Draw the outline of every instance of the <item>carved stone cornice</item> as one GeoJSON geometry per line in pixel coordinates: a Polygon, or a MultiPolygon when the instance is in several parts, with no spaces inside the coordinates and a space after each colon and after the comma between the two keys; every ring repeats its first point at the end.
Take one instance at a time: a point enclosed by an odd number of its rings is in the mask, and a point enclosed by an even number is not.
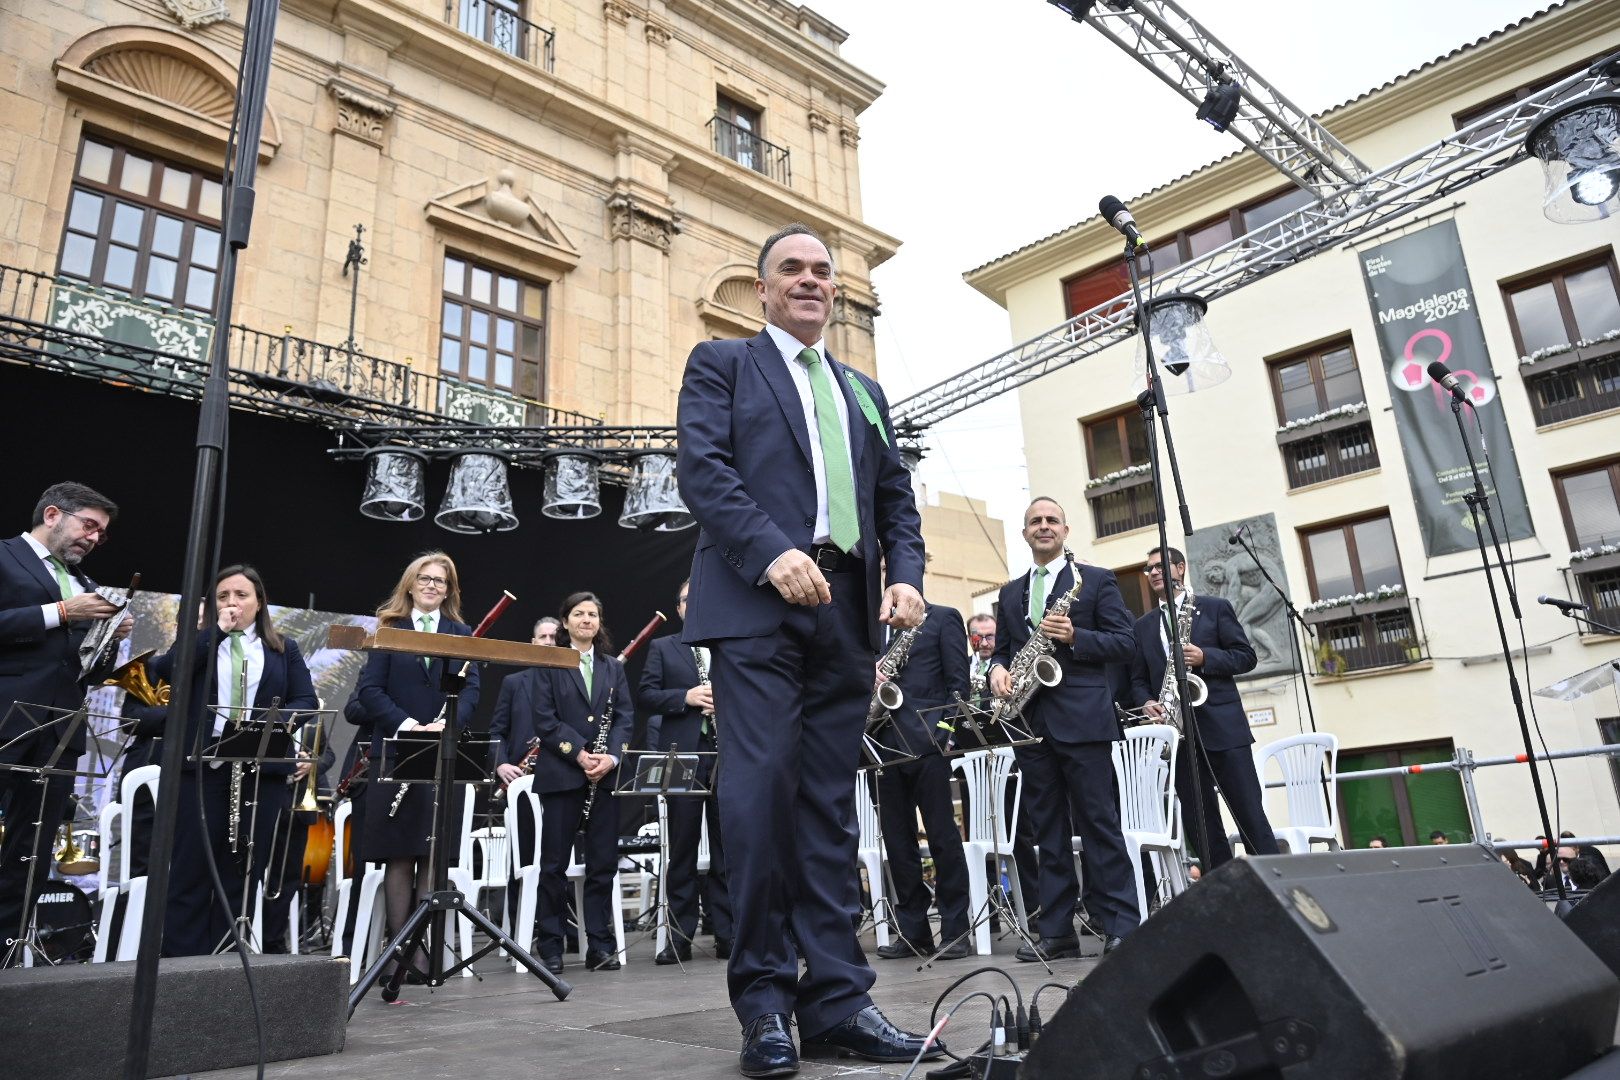
{"type": "Polygon", "coordinates": [[[634,13],[632,8],[615,0],[604,0],[603,7],[604,17],[608,20],[625,26],[634,13]]]}
{"type": "Polygon", "coordinates": [[[614,239],[627,239],[644,243],[657,248],[667,254],[671,248],[673,238],[680,230],[675,213],[629,194],[621,192],[610,197],[607,202],[611,223],[611,234],[614,239]]]}
{"type": "Polygon", "coordinates": [[[230,14],[223,0],[164,0],[164,5],[181,25],[189,30],[197,30],[212,23],[228,19],[230,14]]]}
{"type": "Polygon", "coordinates": [[[382,144],[387,120],[395,110],[395,105],[386,99],[375,96],[354,84],[333,76],[327,83],[327,88],[337,105],[334,130],[380,147],[382,144]]]}
{"type": "Polygon", "coordinates": [[[840,142],[847,147],[854,148],[858,146],[859,140],[859,133],[857,127],[846,125],[841,125],[839,131],[840,142]]]}
{"type": "Polygon", "coordinates": [[[672,36],[672,30],[667,26],[650,21],[644,26],[644,38],[651,45],[659,47],[666,47],[672,36]]]}
{"type": "Polygon", "coordinates": [[[875,320],[880,310],[874,305],[869,305],[843,294],[835,295],[832,320],[838,323],[848,323],[868,333],[875,333],[875,320]]]}
{"type": "Polygon", "coordinates": [[[832,123],[832,117],[825,113],[812,108],[808,113],[808,121],[810,129],[814,132],[823,132],[828,131],[832,123]]]}

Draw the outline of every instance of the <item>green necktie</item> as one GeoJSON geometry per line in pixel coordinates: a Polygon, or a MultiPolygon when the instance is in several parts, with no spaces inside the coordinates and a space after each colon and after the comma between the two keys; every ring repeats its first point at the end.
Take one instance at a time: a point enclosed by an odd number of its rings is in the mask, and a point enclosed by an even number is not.
{"type": "Polygon", "coordinates": [[[1030,619],[1032,626],[1038,626],[1045,615],[1047,591],[1046,580],[1049,570],[1045,567],[1037,567],[1035,571],[1035,578],[1031,593],[1030,619]]]}
{"type": "Polygon", "coordinates": [[[593,670],[591,653],[582,653],[581,658],[581,671],[588,699],[593,692],[593,670]]]}
{"type": "Polygon", "coordinates": [[[243,681],[246,663],[244,641],[244,633],[240,631],[231,631],[228,635],[230,639],[231,684],[230,691],[230,699],[233,710],[239,710],[245,705],[243,681]]]}
{"type": "Polygon", "coordinates": [[[52,555],[49,560],[53,566],[63,600],[71,599],[73,595],[71,580],[64,563],[52,555]]]}
{"type": "MultiPolygon", "coordinates": [[[[432,620],[430,615],[424,614],[419,617],[419,622],[420,630],[425,633],[431,632],[431,628],[432,620]]],[[[426,656],[422,656],[422,662],[425,670],[430,669],[432,657],[426,656]]]]}
{"type": "Polygon", "coordinates": [[[830,540],[845,553],[853,550],[860,538],[853,482],[846,434],[840,422],[834,396],[836,392],[820,355],[815,349],[806,347],[796,358],[807,367],[814,400],[814,408],[826,476],[830,540]]]}

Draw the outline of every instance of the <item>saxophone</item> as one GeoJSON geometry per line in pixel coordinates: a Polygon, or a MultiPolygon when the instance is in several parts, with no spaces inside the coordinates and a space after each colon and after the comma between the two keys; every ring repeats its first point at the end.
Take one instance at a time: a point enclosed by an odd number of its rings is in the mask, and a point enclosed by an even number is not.
{"type": "Polygon", "coordinates": [[[877,684],[869,704],[865,729],[870,736],[888,723],[892,713],[903,705],[904,696],[899,686],[893,681],[907,663],[914,641],[927,617],[925,613],[922,621],[915,627],[904,629],[895,635],[888,648],[877,664],[877,672],[883,679],[877,684]]]}
{"type": "MultiPolygon", "coordinates": [[[[605,701],[603,715],[590,753],[598,755],[605,753],[613,719],[615,687],[611,685],[605,701]]],[[[600,782],[592,779],[582,813],[581,824],[582,830],[588,822],[600,782]]]]}
{"type": "MultiPolygon", "coordinates": [[[[1179,734],[1184,735],[1179,686],[1177,682],[1175,665],[1167,655],[1164,676],[1157,699],[1164,710],[1164,722],[1171,724],[1179,734]]],[[[1179,608],[1177,616],[1177,639],[1184,645],[1189,642],[1193,619],[1196,615],[1195,596],[1191,588],[1186,588],[1183,602],[1179,608]]],[[[1187,676],[1190,697],[1189,704],[1194,707],[1201,705],[1207,698],[1207,686],[1201,678],[1189,670],[1187,676]]]]}
{"type": "MultiPolygon", "coordinates": [[[[1018,719],[1038,688],[1057,686],[1064,676],[1060,665],[1052,655],[1055,647],[1053,641],[1036,626],[1026,643],[1013,658],[1010,670],[1011,692],[1007,698],[998,699],[992,707],[988,723],[997,724],[1018,719]]],[[[1048,615],[1065,616],[1082,589],[1083,577],[1070,554],[1067,561],[1073,577],[1073,586],[1055,599],[1047,610],[1048,615]]]]}

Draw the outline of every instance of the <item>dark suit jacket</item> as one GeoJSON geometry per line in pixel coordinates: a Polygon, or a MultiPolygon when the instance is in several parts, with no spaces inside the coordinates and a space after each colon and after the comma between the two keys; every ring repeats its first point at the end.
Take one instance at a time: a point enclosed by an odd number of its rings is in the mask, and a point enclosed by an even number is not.
{"type": "MultiPolygon", "coordinates": [[[[775,632],[791,607],[762,576],[773,561],[789,548],[808,550],[813,537],[816,496],[808,427],[795,383],[770,335],[764,331],[749,340],[703,341],[689,354],[678,408],[678,476],[682,497],[700,524],[682,640],[690,645],[730,637],[761,637],[775,632]]],[[[853,372],[870,396],[890,439],[887,444],[863,413],[849,383],[850,370],[828,356],[829,373],[846,400],[860,537],[855,553],[863,560],[871,612],[868,617],[869,644],[874,653],[882,647],[876,608],[881,592],[880,561],[886,553],[888,582],[923,587],[924,549],[909,476],[894,445],[886,400],[876,382],[853,372]]]]}
{"type": "MultiPolygon", "coordinates": [[[[284,651],[278,652],[264,645],[264,666],[253,701],[254,709],[268,708],[278,698],[282,710],[313,710],[319,706],[311,677],[296,642],[290,637],[283,636],[284,651]]],[[[188,759],[198,748],[197,738],[206,718],[213,715],[206,707],[224,700],[229,691],[216,686],[210,693],[209,684],[221,636],[216,626],[199,631],[192,675],[191,706],[185,729],[184,756],[188,759]]],[[[166,653],[150,660],[150,678],[175,682],[176,647],[172,646],[166,653]]],[[[265,766],[266,774],[291,774],[292,765],[282,764],[265,766]]],[[[184,767],[191,770],[195,766],[188,762],[184,767]]]]}
{"type": "MultiPolygon", "coordinates": [[[[1204,680],[1209,690],[1205,704],[1197,709],[1198,735],[1209,750],[1230,750],[1253,744],[1254,740],[1234,677],[1252,671],[1258,660],[1229,601],[1213,596],[1195,596],[1195,612],[1190,631],[1191,642],[1204,650],[1204,663],[1190,670],[1204,680]]],[[[1133,708],[1157,697],[1168,664],[1159,630],[1164,626],[1161,609],[1156,607],[1135,623],[1135,653],[1132,665],[1133,708]]]]}
{"type": "Polygon", "coordinates": [[[495,743],[492,751],[494,764],[506,763],[516,765],[527,752],[529,742],[535,735],[533,704],[534,699],[533,682],[542,674],[539,668],[524,668],[509,674],[501,683],[488,734],[495,743]]]}
{"type": "Polygon", "coordinates": [[[966,699],[969,692],[969,669],[964,621],[957,609],[928,603],[926,619],[913,643],[909,658],[896,679],[903,694],[903,703],[892,715],[912,753],[924,753],[944,746],[952,733],[937,726],[941,720],[955,724],[956,708],[940,710],[937,706],[954,706],[956,693],[966,699]],[[936,710],[921,714],[924,709],[936,710]]]}
{"type": "MultiPolygon", "coordinates": [[[[1113,741],[1119,737],[1106,668],[1110,662],[1128,661],[1134,650],[1131,619],[1112,570],[1076,563],[1073,568],[1080,571],[1082,588],[1067,612],[1076,630],[1073,646],[1056,644],[1053,654],[1060,664],[1064,679],[1057,687],[1037,689],[1024,716],[1037,733],[1064,743],[1113,741]]],[[[1010,669],[1011,659],[1031,637],[1027,572],[1003,585],[1000,592],[997,619],[997,646],[991,662],[1010,669]]],[[[1063,567],[1048,587],[1047,608],[1073,585],[1071,567],[1063,567]]]]}
{"type": "MultiPolygon", "coordinates": [[[[13,703],[18,702],[75,710],[83,704],[86,686],[97,679],[81,681],[78,648],[93,623],[81,622],[46,630],[41,606],[61,599],[60,585],[27,542],[21,536],[0,540],[0,745],[29,732],[34,725],[20,715],[7,721],[13,703]]],[[[85,590],[94,589],[94,583],[75,568],[69,570],[85,590]]],[[[82,725],[69,746],[81,752],[86,744],[82,725]]],[[[14,760],[21,747],[8,752],[0,749],[0,761],[14,760]]]]}
{"type": "Polygon", "coordinates": [[[700,751],[704,715],[701,709],[686,705],[685,693],[700,682],[692,648],[682,643],[677,635],[668,635],[651,642],[639,685],[639,704],[644,711],[651,714],[647,727],[646,743],[649,750],[664,750],[672,742],[683,751],[700,751]]]}
{"type": "MultiPolygon", "coordinates": [[[[425,725],[434,721],[446,699],[439,684],[445,660],[436,657],[424,668],[421,657],[407,654],[371,652],[357,682],[356,692],[365,715],[372,723],[371,741],[373,774],[382,758],[382,743],[385,738],[394,736],[407,717],[425,725]]],[[[455,725],[461,729],[468,726],[477,707],[479,692],[479,664],[469,665],[465,686],[460,696],[455,725]]],[[[472,629],[441,614],[438,633],[469,637],[472,629]]],[[[408,619],[399,619],[392,625],[411,630],[408,619]]]]}
{"type": "MultiPolygon", "coordinates": [[[[586,786],[585,774],[575,759],[580,750],[590,750],[596,742],[610,692],[612,696],[612,716],[605,752],[622,759],[624,745],[630,740],[634,719],[634,704],[623,665],[600,649],[594,651],[592,691],[588,700],[581,669],[536,668],[524,673],[512,700],[513,732],[517,729],[517,716],[528,716],[543,746],[533,771],[535,791],[543,794],[570,790],[586,786]]],[[[601,784],[612,784],[617,770],[602,779],[601,784]]],[[[599,799],[611,792],[599,792],[599,799]]]]}

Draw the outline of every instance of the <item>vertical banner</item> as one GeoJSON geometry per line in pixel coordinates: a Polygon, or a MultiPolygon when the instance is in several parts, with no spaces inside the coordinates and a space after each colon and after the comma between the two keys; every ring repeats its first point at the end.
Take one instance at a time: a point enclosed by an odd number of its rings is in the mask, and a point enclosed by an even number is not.
{"type": "Polygon", "coordinates": [[[1360,258],[1389,381],[1395,417],[1427,555],[1432,557],[1476,548],[1473,524],[1464,496],[1473,489],[1467,457],[1451,412],[1449,392],[1431,380],[1425,368],[1440,359],[1459,377],[1474,410],[1464,409],[1463,418],[1499,528],[1506,522],[1507,539],[1522,539],[1534,535],[1529,511],[1455,225],[1449,220],[1360,252],[1360,258]],[[1474,409],[1489,452],[1489,463],[1480,451],[1474,409]]]}

